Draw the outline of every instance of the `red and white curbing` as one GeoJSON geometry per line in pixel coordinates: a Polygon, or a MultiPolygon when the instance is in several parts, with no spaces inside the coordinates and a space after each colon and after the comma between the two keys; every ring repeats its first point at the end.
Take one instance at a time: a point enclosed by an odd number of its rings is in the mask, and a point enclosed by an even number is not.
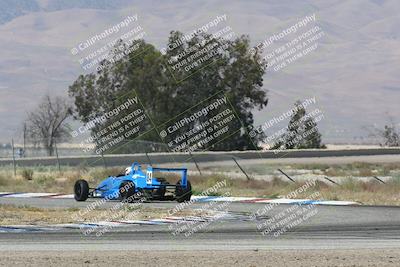
{"type": "MultiPolygon", "coordinates": [[[[359,205],[359,203],[351,201],[312,200],[310,199],[289,199],[281,198],[273,199],[250,197],[233,197],[211,196],[192,196],[192,200],[196,202],[227,202],[250,203],[265,203],[288,204],[301,204],[305,205],[309,204],[318,205],[333,205],[338,206],[355,205],[359,205]]],[[[22,193],[4,192],[0,192],[0,198],[39,198],[62,199],[72,199],[74,198],[73,194],[67,194],[45,193],[22,193]]]]}
{"type": "Polygon", "coordinates": [[[16,225],[0,226],[0,233],[8,233],[13,232],[17,233],[24,232],[33,232],[56,231],[68,229],[78,229],[82,230],[90,228],[118,227],[125,227],[135,225],[151,226],[158,225],[163,225],[174,224],[184,222],[202,222],[213,221],[216,217],[220,220],[226,221],[233,220],[252,220],[249,216],[233,214],[233,213],[224,212],[222,213],[213,215],[205,216],[191,216],[183,217],[169,216],[165,218],[156,219],[138,220],[129,220],[107,221],[101,221],[90,223],[69,223],[63,224],[41,225],[16,225]]]}

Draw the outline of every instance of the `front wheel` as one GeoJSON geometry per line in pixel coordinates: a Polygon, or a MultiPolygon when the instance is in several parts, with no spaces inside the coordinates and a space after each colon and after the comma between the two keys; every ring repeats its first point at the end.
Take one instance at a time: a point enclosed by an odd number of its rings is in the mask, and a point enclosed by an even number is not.
{"type": "Polygon", "coordinates": [[[187,185],[185,189],[181,184],[181,180],[179,180],[176,185],[176,189],[175,193],[177,202],[182,203],[180,202],[190,201],[190,200],[192,193],[191,189],[191,185],[189,181],[187,181],[187,185]]]}
{"type": "Polygon", "coordinates": [[[76,201],[86,201],[89,195],[89,186],[87,181],[82,179],[77,181],[76,182],[74,186],[74,197],[76,201]]]}

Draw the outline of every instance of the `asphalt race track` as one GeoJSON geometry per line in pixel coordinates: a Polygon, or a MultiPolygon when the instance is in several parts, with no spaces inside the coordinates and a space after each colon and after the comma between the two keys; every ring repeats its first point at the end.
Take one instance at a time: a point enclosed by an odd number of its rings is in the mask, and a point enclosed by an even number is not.
{"type": "MultiPolygon", "coordinates": [[[[115,250],[192,250],[212,251],[219,250],[258,250],[307,249],[396,249],[400,248],[400,207],[370,206],[315,206],[316,214],[307,220],[277,237],[269,236],[263,236],[257,229],[257,221],[242,220],[214,222],[204,229],[189,236],[180,235],[174,236],[167,225],[130,225],[120,228],[115,228],[99,237],[94,235],[84,236],[79,229],[66,229],[54,231],[47,231],[12,233],[0,233],[0,251],[42,251],[115,250]]],[[[70,199],[16,198],[0,198],[0,204],[12,204],[51,208],[84,207],[90,203],[76,202],[70,199]]],[[[265,206],[265,204],[249,203],[231,203],[228,207],[229,211],[238,214],[250,214],[265,206]]],[[[172,208],[176,206],[177,202],[155,202],[151,203],[144,203],[144,207],[172,208]]],[[[272,218],[292,206],[280,204],[266,213],[267,218],[272,218]]],[[[203,204],[195,203],[190,208],[198,208],[203,204]]],[[[110,202],[105,205],[111,207],[114,203],[110,202]]]]}
{"type": "MultiPolygon", "coordinates": [[[[355,160],[360,160],[368,162],[379,162],[398,161],[400,153],[399,148],[380,148],[378,149],[357,149],[335,150],[324,149],[296,150],[292,150],[279,153],[272,151],[256,151],[210,152],[193,152],[192,154],[196,159],[197,162],[204,164],[218,164],[225,161],[232,165],[232,157],[242,160],[282,163],[292,162],[293,163],[300,163],[304,161],[335,162],[341,163],[344,162],[351,162],[355,160]]],[[[154,164],[175,164],[179,163],[183,164],[193,163],[189,154],[177,152],[178,153],[152,153],[148,154],[154,164]]],[[[133,161],[142,162],[148,162],[148,157],[144,154],[125,154],[123,155],[105,155],[104,159],[107,163],[107,167],[114,166],[123,166],[130,165],[133,161]]],[[[81,166],[83,163],[89,166],[103,166],[102,158],[97,155],[91,155],[87,156],[70,156],[60,157],[59,161],[61,165],[72,166],[81,166]]],[[[34,166],[38,165],[47,166],[55,166],[57,163],[57,157],[41,157],[37,158],[20,158],[16,159],[17,166],[34,166]]],[[[0,166],[13,165],[13,160],[9,158],[0,158],[0,166]]]]}

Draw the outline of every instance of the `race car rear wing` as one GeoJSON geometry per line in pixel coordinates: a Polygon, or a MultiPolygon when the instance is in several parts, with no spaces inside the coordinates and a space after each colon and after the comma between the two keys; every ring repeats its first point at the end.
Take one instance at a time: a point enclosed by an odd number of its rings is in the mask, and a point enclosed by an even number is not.
{"type": "Polygon", "coordinates": [[[173,173],[176,172],[180,172],[181,174],[181,185],[186,188],[187,184],[187,168],[157,168],[150,166],[148,166],[147,169],[147,175],[152,175],[153,172],[169,172],[173,173]]]}

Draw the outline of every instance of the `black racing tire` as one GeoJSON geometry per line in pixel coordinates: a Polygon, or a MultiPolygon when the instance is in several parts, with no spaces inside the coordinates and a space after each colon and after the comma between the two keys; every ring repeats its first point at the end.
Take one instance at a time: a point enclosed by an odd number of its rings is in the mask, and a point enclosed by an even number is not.
{"type": "Polygon", "coordinates": [[[87,181],[82,179],[76,181],[74,187],[74,197],[76,201],[86,201],[89,195],[89,186],[87,181]]]}
{"type": "Polygon", "coordinates": [[[175,193],[176,201],[180,203],[188,201],[190,201],[190,199],[192,194],[191,185],[191,184],[188,179],[187,182],[187,187],[185,188],[181,186],[181,180],[179,180],[176,184],[176,188],[175,193]]]}
{"type": "Polygon", "coordinates": [[[135,190],[135,184],[131,181],[125,181],[121,183],[119,188],[120,198],[121,201],[126,201],[131,202],[134,200],[135,190]]]}

